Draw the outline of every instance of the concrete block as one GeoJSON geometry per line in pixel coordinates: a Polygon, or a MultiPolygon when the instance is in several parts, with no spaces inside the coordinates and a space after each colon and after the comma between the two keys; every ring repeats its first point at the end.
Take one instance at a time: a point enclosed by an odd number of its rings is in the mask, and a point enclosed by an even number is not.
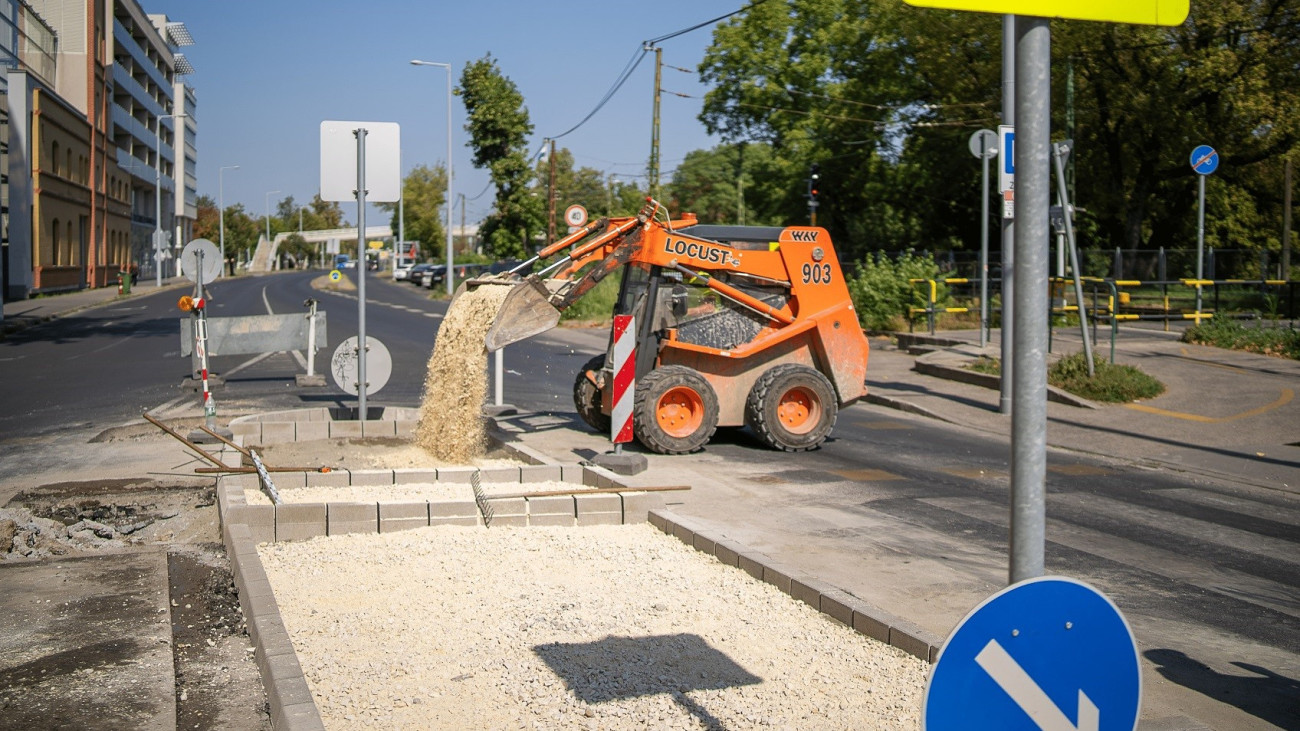
{"type": "Polygon", "coordinates": [[[437,481],[450,483],[469,484],[471,481],[471,476],[476,470],[472,468],[451,468],[447,469],[437,469],[437,481]]]}
{"type": "Polygon", "coordinates": [[[501,467],[484,469],[480,471],[480,477],[483,483],[520,483],[520,467],[501,467]]]}
{"type": "Polygon", "coordinates": [[[270,542],[275,542],[275,517],[274,506],[268,505],[230,505],[226,514],[226,520],[232,523],[247,525],[253,543],[270,542]]]}
{"type": "Polygon", "coordinates": [[[942,646],[942,639],[913,623],[902,619],[896,619],[891,623],[889,644],[923,660],[930,661],[931,649],[942,646]]]}
{"type": "Polygon", "coordinates": [[[577,524],[575,516],[571,515],[551,514],[544,514],[542,515],[529,515],[528,520],[528,525],[533,526],[547,526],[572,527],[577,524]]]}
{"type": "Polygon", "coordinates": [[[741,553],[745,550],[742,546],[726,540],[720,540],[715,543],[713,555],[723,564],[734,567],[738,567],[740,562],[739,558],[741,553]]]}
{"type": "Polygon", "coordinates": [[[305,478],[306,486],[317,487],[345,487],[351,485],[351,478],[350,471],[346,469],[339,469],[331,468],[330,472],[309,472],[305,473],[305,478]]]}
{"type": "Polygon", "coordinates": [[[523,498],[493,498],[489,497],[488,502],[494,515],[493,524],[497,524],[498,519],[520,517],[524,518],[523,525],[527,525],[528,507],[527,500],[523,498]]]}
{"type": "Polygon", "coordinates": [[[671,534],[687,546],[693,546],[694,532],[690,526],[678,521],[674,521],[671,527],[671,534]]]}
{"type": "Polygon", "coordinates": [[[310,538],[327,535],[327,511],[325,503],[284,503],[276,507],[276,541],[306,540],[310,538]]]}
{"type": "Polygon", "coordinates": [[[272,708],[272,727],[278,731],[324,731],[324,725],[318,709],[314,702],[272,708]]]}
{"type": "Polygon", "coordinates": [[[562,480],[562,468],[558,465],[529,465],[520,468],[520,482],[527,483],[549,482],[562,480]]]}
{"type": "Polygon", "coordinates": [[[260,422],[232,422],[229,427],[236,438],[242,438],[244,444],[258,444],[262,443],[262,426],[260,422]]]}
{"type": "Polygon", "coordinates": [[[508,526],[517,527],[523,527],[528,525],[528,516],[524,515],[498,515],[493,516],[490,523],[490,527],[504,527],[508,526]]]}
{"type": "Polygon", "coordinates": [[[436,482],[438,478],[436,469],[408,468],[399,468],[394,470],[394,484],[400,485],[430,483],[436,482]]]}
{"type": "Polygon", "coordinates": [[[350,484],[356,486],[390,486],[394,484],[394,474],[392,470],[356,470],[350,471],[350,484]]]}
{"type": "MultiPolygon", "coordinates": [[[[303,472],[275,472],[270,474],[273,484],[280,490],[297,488],[307,486],[307,473],[303,472]]],[[[258,483],[254,475],[254,484],[249,487],[253,488],[258,488],[258,483]]]]}
{"type": "Polygon", "coordinates": [[[616,494],[580,494],[574,496],[579,517],[586,512],[597,512],[601,513],[612,512],[622,513],[622,499],[616,494]]]}
{"type": "Polygon", "coordinates": [[[666,533],[670,531],[669,525],[665,516],[660,512],[656,510],[651,510],[647,516],[647,521],[657,528],[666,533]]]}
{"type": "Polygon", "coordinates": [[[579,526],[610,525],[623,525],[623,517],[621,512],[580,512],[575,523],[579,526]]]}
{"type": "Polygon", "coordinates": [[[573,496],[546,496],[526,499],[529,517],[533,517],[545,515],[562,515],[571,518],[576,518],[576,502],[573,496]]]}
{"type": "MultiPolygon", "coordinates": [[[[585,486],[593,488],[598,488],[602,487],[601,482],[601,473],[596,469],[583,464],[581,483],[585,486]]],[[[608,482],[608,477],[605,481],[608,482]]]]}
{"type": "Polygon", "coordinates": [[[425,502],[411,502],[389,503],[380,502],[378,508],[380,533],[387,533],[429,525],[429,504],[425,502]]]}
{"type": "Polygon", "coordinates": [[[639,523],[646,522],[649,511],[664,508],[664,502],[663,493],[634,492],[621,493],[625,523],[639,523]]]}
{"type": "Polygon", "coordinates": [[[770,584],[786,594],[790,594],[791,578],[795,573],[795,571],[777,564],[771,563],[764,564],[762,579],[765,583],[770,584]]]}
{"type": "Polygon", "coordinates": [[[227,447],[220,451],[218,457],[224,466],[231,467],[240,467],[242,464],[243,454],[237,450],[227,447]]]}
{"type": "Polygon", "coordinates": [[[692,547],[699,551],[708,555],[713,556],[715,552],[717,541],[707,535],[696,533],[692,540],[692,547]]]}
{"type": "Polygon", "coordinates": [[[852,604],[856,603],[856,599],[841,590],[834,590],[822,594],[820,600],[820,611],[839,622],[847,626],[852,626],[853,618],[852,604]]]}
{"type": "Polygon", "coordinates": [[[263,614],[247,618],[247,627],[250,639],[257,648],[260,654],[269,655],[293,652],[291,640],[280,616],[263,614]]]}
{"type": "Polygon", "coordinates": [[[293,442],[296,440],[296,431],[294,422],[267,422],[262,424],[262,433],[261,444],[273,444],[293,442]]]}
{"type": "Polygon", "coordinates": [[[594,455],[591,459],[592,464],[619,475],[630,476],[639,474],[648,468],[648,461],[644,454],[626,452],[621,453],[605,453],[594,455]]]}
{"type": "Polygon", "coordinates": [[[395,422],[395,434],[398,439],[412,439],[415,434],[417,421],[411,420],[399,420],[395,422]]]}
{"type": "Polygon", "coordinates": [[[298,442],[315,441],[322,441],[329,439],[329,426],[327,422],[321,421],[301,421],[296,423],[296,439],[298,442]]]}
{"type": "Polygon", "coordinates": [[[752,551],[739,552],[738,559],[738,567],[755,578],[762,581],[764,564],[766,558],[763,554],[752,551]]]}
{"type": "Polygon", "coordinates": [[[821,603],[821,595],[839,590],[837,588],[819,580],[806,576],[791,576],[791,597],[799,600],[820,611],[821,603]]]}
{"type": "Polygon", "coordinates": [[[472,500],[436,500],[427,502],[430,520],[452,518],[473,518],[477,521],[479,513],[476,503],[472,500]]]}
{"type": "Polygon", "coordinates": [[[359,438],[363,436],[362,429],[362,423],[359,421],[332,421],[327,423],[329,424],[329,432],[330,438],[359,438]]]}
{"type": "Polygon", "coordinates": [[[566,464],[561,466],[562,474],[562,481],[572,483],[576,485],[584,485],[588,484],[584,480],[586,469],[580,465],[570,465],[566,464]]]}
{"type": "Polygon", "coordinates": [[[332,536],[353,533],[375,533],[379,532],[378,521],[378,507],[376,502],[332,502],[327,504],[327,533],[332,536]]]}
{"type": "Polygon", "coordinates": [[[889,624],[881,617],[881,613],[873,608],[869,608],[863,605],[853,607],[852,627],[859,633],[889,645],[889,624]]]}
{"type": "Polygon", "coordinates": [[[389,420],[381,420],[379,421],[368,421],[362,422],[362,436],[367,438],[382,437],[396,437],[396,422],[389,420]]]}

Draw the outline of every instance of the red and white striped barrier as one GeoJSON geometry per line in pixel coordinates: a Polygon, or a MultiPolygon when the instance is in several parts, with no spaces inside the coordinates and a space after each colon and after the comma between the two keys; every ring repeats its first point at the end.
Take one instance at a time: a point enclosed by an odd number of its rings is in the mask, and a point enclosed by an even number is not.
{"type": "Polygon", "coordinates": [[[614,320],[613,375],[613,385],[611,423],[611,436],[614,445],[633,441],[633,406],[635,390],[635,349],[636,337],[635,318],[630,315],[615,315],[614,320]]]}

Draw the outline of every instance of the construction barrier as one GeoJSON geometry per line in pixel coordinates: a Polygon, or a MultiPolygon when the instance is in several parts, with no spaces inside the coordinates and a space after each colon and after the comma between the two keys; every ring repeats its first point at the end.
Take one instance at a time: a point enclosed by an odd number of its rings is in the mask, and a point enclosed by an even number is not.
{"type": "Polygon", "coordinates": [[[636,337],[635,318],[630,315],[615,315],[613,327],[613,384],[611,418],[611,440],[616,445],[631,442],[633,438],[633,408],[635,389],[635,347],[636,337]]]}

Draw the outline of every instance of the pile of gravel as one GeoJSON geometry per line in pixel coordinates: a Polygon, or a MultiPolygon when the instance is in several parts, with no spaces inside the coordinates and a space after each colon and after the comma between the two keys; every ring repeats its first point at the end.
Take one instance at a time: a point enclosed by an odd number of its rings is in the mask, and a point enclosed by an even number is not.
{"type": "Polygon", "coordinates": [[[25,508],[0,508],[0,561],[19,559],[34,559],[106,550],[119,550],[131,545],[139,545],[145,542],[141,537],[132,535],[154,522],[152,518],[113,524],[104,523],[84,517],[69,525],[59,521],[38,517],[25,508]]]}
{"type": "Polygon", "coordinates": [[[646,525],[574,528],[467,528],[445,526],[378,535],[349,535],[258,546],[278,603],[327,728],[648,728],[917,728],[927,663],[859,634],[735,568],[725,566],[646,525]]]}
{"type": "MultiPolygon", "coordinates": [[[[277,490],[283,503],[371,502],[408,502],[462,500],[467,501],[476,499],[470,483],[439,482],[435,483],[413,483],[394,485],[364,486],[317,486],[282,488],[277,490]]],[[[482,492],[487,496],[554,491],[579,490],[588,489],[581,485],[558,481],[528,482],[488,482],[481,485],[482,492]]],[[[272,502],[261,489],[249,488],[244,492],[247,504],[266,505],[272,502]]]]}

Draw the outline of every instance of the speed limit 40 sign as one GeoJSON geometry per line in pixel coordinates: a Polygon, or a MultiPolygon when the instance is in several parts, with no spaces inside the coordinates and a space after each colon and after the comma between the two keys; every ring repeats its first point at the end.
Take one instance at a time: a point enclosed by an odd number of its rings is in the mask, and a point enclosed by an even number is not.
{"type": "Polygon", "coordinates": [[[588,214],[586,210],[583,206],[574,204],[568,207],[564,213],[564,218],[567,225],[574,228],[582,226],[588,221],[588,214]]]}

